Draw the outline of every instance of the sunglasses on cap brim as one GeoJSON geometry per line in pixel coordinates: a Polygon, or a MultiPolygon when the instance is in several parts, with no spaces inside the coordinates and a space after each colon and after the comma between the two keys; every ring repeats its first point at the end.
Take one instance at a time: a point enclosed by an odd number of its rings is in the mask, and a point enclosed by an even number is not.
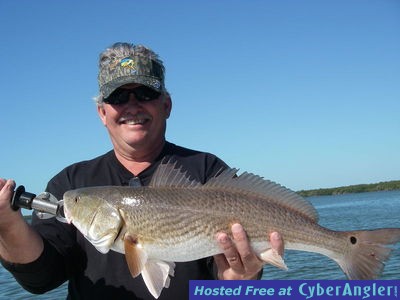
{"type": "Polygon", "coordinates": [[[140,86],[130,89],[120,88],[116,89],[110,96],[102,100],[105,103],[115,105],[121,105],[127,103],[130,99],[130,95],[133,94],[138,102],[148,102],[160,98],[161,93],[150,88],[146,86],[140,86]]]}

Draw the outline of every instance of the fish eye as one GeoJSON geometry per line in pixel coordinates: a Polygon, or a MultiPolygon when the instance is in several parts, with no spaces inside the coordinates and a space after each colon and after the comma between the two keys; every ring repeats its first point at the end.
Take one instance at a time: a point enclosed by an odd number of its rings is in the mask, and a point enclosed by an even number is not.
{"type": "Polygon", "coordinates": [[[75,203],[79,203],[77,202],[81,199],[78,199],[81,197],[78,196],[76,197],[75,198],[75,203]]]}

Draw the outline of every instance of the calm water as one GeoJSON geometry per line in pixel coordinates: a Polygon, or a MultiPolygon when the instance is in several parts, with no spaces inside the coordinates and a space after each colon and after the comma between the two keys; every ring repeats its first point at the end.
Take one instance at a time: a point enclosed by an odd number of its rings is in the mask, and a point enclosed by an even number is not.
{"type": "MultiPolygon", "coordinates": [[[[382,192],[355,194],[333,196],[313,197],[309,199],[318,210],[320,217],[320,224],[331,229],[344,230],[369,229],[383,227],[400,227],[400,191],[391,191],[389,192],[382,192]]],[[[272,267],[267,266],[264,272],[264,279],[345,279],[344,275],[338,266],[331,260],[323,256],[310,253],[295,251],[285,251],[285,260],[290,271],[282,271],[272,267]]],[[[10,275],[0,265],[0,299],[65,299],[66,295],[66,289],[65,285],[45,295],[32,295],[22,290],[10,275]]],[[[397,244],[390,259],[387,263],[381,279],[400,279],[400,245],[397,244]]]]}

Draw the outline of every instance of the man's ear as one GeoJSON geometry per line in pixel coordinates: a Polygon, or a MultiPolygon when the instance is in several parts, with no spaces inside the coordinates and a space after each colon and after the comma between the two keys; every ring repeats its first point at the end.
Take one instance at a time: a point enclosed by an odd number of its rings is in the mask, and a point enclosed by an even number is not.
{"type": "Polygon", "coordinates": [[[168,93],[165,97],[164,101],[163,101],[165,112],[166,119],[168,119],[170,115],[172,108],[172,102],[171,98],[169,94],[168,93]]]}
{"type": "Polygon", "coordinates": [[[98,114],[104,126],[108,125],[106,123],[106,112],[103,106],[104,105],[98,105],[97,108],[98,114]]]}

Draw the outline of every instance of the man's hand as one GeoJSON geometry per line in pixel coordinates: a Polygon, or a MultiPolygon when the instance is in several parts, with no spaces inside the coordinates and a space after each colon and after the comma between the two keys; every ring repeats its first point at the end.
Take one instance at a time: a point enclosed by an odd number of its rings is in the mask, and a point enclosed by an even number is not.
{"type": "Polygon", "coordinates": [[[15,182],[12,180],[6,180],[2,178],[0,178],[0,231],[4,226],[8,227],[9,225],[13,223],[13,222],[18,215],[19,218],[19,212],[15,212],[11,210],[11,207],[10,202],[13,195],[15,186],[15,182]]]}
{"type": "Polygon", "coordinates": [[[0,179],[0,256],[3,260],[16,263],[28,263],[33,261],[39,257],[43,250],[43,241],[40,235],[29,226],[25,221],[20,210],[14,212],[11,208],[10,203],[14,192],[15,184],[13,180],[0,179]]]}
{"type": "MultiPolygon", "coordinates": [[[[246,233],[240,224],[234,224],[231,229],[232,230],[233,240],[230,239],[226,233],[218,233],[216,238],[220,247],[223,251],[223,254],[216,255],[214,258],[218,271],[218,279],[225,280],[257,279],[258,275],[261,271],[265,262],[261,261],[251,247],[246,233]]],[[[276,251],[279,255],[283,256],[284,248],[283,240],[277,232],[270,233],[270,243],[273,251],[276,251]]]]}

